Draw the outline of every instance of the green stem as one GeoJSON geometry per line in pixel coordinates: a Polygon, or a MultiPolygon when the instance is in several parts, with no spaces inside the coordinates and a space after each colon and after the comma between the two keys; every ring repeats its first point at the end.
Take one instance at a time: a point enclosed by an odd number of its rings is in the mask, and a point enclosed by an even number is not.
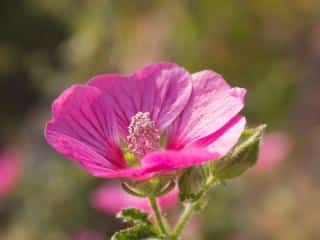
{"type": "Polygon", "coordinates": [[[191,216],[194,210],[195,203],[187,203],[183,212],[179,219],[179,220],[173,232],[172,237],[173,240],[177,240],[178,238],[181,234],[184,228],[191,216]]]}
{"type": "Polygon", "coordinates": [[[167,226],[164,219],[161,214],[160,209],[158,205],[157,201],[155,197],[149,197],[149,201],[152,209],[153,209],[154,215],[159,227],[159,228],[164,235],[168,235],[168,231],[166,227],[167,226]]]}
{"type": "Polygon", "coordinates": [[[217,184],[213,176],[210,176],[207,181],[201,192],[201,193],[197,201],[187,203],[185,206],[184,210],[179,219],[178,222],[175,227],[171,236],[172,236],[172,240],[177,240],[181,234],[184,228],[191,216],[197,205],[203,198],[214,184],[217,184]]]}

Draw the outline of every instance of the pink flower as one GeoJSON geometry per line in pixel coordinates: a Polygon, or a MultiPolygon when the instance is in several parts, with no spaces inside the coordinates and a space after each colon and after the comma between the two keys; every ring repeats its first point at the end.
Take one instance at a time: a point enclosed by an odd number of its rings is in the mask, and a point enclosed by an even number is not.
{"type": "Polygon", "coordinates": [[[259,171],[264,171],[270,169],[274,167],[278,164],[290,153],[292,146],[292,142],[290,138],[284,133],[276,132],[278,133],[273,133],[266,135],[263,139],[261,144],[259,158],[257,163],[254,168],[254,170],[259,171]]]}
{"type": "MultiPolygon", "coordinates": [[[[151,212],[151,209],[147,199],[143,198],[136,197],[129,194],[124,191],[119,184],[107,184],[97,189],[91,196],[91,203],[93,207],[105,213],[110,214],[114,214],[118,213],[121,209],[126,208],[137,208],[143,211],[147,212],[151,212]]],[[[158,198],[158,202],[163,210],[169,209],[177,204],[178,200],[178,190],[176,187],[175,189],[164,195],[158,198]]]]}
{"type": "Polygon", "coordinates": [[[21,163],[18,155],[15,151],[11,150],[5,150],[7,151],[1,153],[0,156],[0,197],[3,197],[9,194],[13,189],[16,185],[19,179],[21,170],[21,163]]]}
{"type": "Polygon", "coordinates": [[[100,234],[92,230],[89,230],[85,229],[76,233],[71,236],[71,240],[104,240],[105,238],[100,234]]]}
{"type": "Polygon", "coordinates": [[[212,71],[206,70],[192,74],[176,64],[162,62],[144,67],[132,75],[126,76],[115,74],[104,74],[93,77],[86,85],[74,85],[64,91],[54,102],[52,106],[52,118],[47,124],[45,131],[45,136],[49,144],[62,154],[76,162],[89,172],[95,176],[106,178],[116,178],[145,179],[157,174],[166,174],[178,169],[200,164],[210,160],[215,160],[226,154],[236,143],[245,126],[245,118],[238,115],[244,104],[245,90],[240,88],[231,88],[220,75],[212,71]]]}

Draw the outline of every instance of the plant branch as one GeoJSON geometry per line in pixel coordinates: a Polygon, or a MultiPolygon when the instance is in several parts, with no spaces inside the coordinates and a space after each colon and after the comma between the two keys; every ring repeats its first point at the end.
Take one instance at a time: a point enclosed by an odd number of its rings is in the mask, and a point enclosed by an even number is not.
{"type": "Polygon", "coordinates": [[[172,238],[173,240],[177,240],[178,238],[181,234],[184,228],[191,216],[194,210],[195,203],[187,203],[185,206],[184,210],[178,221],[178,222],[175,227],[173,231],[172,238]]]}
{"type": "Polygon", "coordinates": [[[168,235],[167,225],[166,224],[165,220],[161,214],[161,212],[156,199],[155,197],[149,197],[149,199],[150,205],[152,209],[156,220],[160,230],[163,234],[168,235]]]}
{"type": "Polygon", "coordinates": [[[203,188],[200,192],[200,196],[199,196],[198,200],[191,202],[186,203],[185,206],[184,210],[179,219],[178,222],[175,227],[171,236],[172,236],[172,240],[177,240],[181,234],[187,223],[192,215],[194,211],[207,193],[211,188],[213,185],[217,184],[217,182],[213,176],[211,174],[208,179],[203,188]]]}

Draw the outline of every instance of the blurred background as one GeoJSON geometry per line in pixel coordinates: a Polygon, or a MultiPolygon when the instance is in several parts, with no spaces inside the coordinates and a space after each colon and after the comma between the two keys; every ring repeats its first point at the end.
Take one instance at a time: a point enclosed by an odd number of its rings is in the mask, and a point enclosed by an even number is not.
{"type": "Polygon", "coordinates": [[[70,161],[65,159],[46,144],[43,135],[44,124],[50,117],[50,104],[62,90],[74,83],[84,83],[93,75],[106,72],[131,73],[146,64],[162,60],[173,61],[193,72],[205,69],[213,69],[222,74],[230,84],[248,88],[247,103],[244,112],[249,121],[249,126],[267,122],[270,141],[263,143],[263,150],[257,166],[238,179],[228,182],[226,187],[220,187],[210,195],[211,201],[209,207],[202,216],[196,216],[194,226],[190,227],[189,239],[242,240],[268,239],[295,240],[320,240],[319,224],[320,220],[320,150],[319,146],[320,138],[320,0],[248,0],[234,1],[212,0],[160,0],[149,1],[111,0],[100,1],[94,0],[1,0],[0,5],[0,183],[0,240],[97,240],[109,238],[113,232],[123,226],[115,218],[92,207],[90,203],[90,194],[105,181],[89,175],[70,161]],[[4,169],[1,173],[1,163],[4,169]]]}

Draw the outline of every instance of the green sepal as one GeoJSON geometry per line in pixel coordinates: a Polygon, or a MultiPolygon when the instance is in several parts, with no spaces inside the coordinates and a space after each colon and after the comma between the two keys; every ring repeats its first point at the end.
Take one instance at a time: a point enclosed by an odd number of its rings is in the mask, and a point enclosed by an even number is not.
{"type": "Polygon", "coordinates": [[[266,127],[266,125],[262,125],[256,128],[244,130],[238,142],[234,148],[224,157],[216,161],[212,161],[212,172],[214,177],[222,180],[227,179],[231,179],[241,175],[242,174],[256,163],[257,159],[258,159],[260,142],[266,127]]]}
{"type": "Polygon", "coordinates": [[[198,200],[202,195],[203,191],[202,191],[205,181],[206,177],[201,168],[197,167],[192,167],[187,169],[186,169],[179,178],[178,182],[179,188],[179,196],[181,201],[188,202],[194,202],[198,200]]]}
{"type": "Polygon", "coordinates": [[[154,177],[144,181],[134,181],[126,180],[122,182],[122,186],[125,191],[130,194],[139,197],[158,197],[163,195],[167,193],[172,190],[175,186],[175,176],[156,176],[154,177]]]}

